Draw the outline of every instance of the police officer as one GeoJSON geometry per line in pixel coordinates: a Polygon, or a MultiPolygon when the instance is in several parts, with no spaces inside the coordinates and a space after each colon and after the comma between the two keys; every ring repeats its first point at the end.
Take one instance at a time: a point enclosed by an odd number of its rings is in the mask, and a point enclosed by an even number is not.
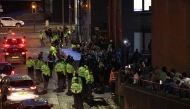
{"type": "Polygon", "coordinates": [[[50,53],[51,51],[54,56],[55,58],[57,53],[56,47],[55,49],[53,42],[50,47],[50,53]]]}
{"type": "Polygon", "coordinates": [[[57,46],[58,44],[59,46],[59,36],[57,32],[56,32],[53,37],[52,42],[53,43],[57,46]]]}
{"type": "Polygon", "coordinates": [[[55,90],[53,91],[59,93],[60,92],[64,92],[64,87],[63,89],[64,84],[64,80],[66,75],[66,70],[65,66],[66,68],[65,64],[62,63],[61,60],[58,60],[57,64],[55,66],[55,72],[57,73],[58,79],[58,88],[55,90]]]}
{"type": "MultiPolygon", "coordinates": [[[[67,64],[65,60],[64,56],[60,56],[61,63],[65,66],[65,68],[66,69],[66,65],[67,64]]],[[[66,72],[67,71],[65,70],[65,74],[63,82],[63,87],[65,90],[67,86],[66,83],[66,72]]]]}
{"type": "MultiPolygon", "coordinates": [[[[85,82],[83,87],[87,87],[86,80],[87,82],[87,76],[89,75],[90,71],[88,66],[86,65],[84,65],[85,68],[84,79],[85,77],[84,82],[85,82]]],[[[83,88],[83,92],[84,91],[82,96],[84,101],[86,101],[88,97],[87,93],[88,95],[88,91],[87,88],[83,88]]]]}
{"type": "Polygon", "coordinates": [[[45,44],[43,40],[44,39],[44,35],[42,31],[41,30],[39,36],[41,43],[41,47],[45,47],[45,44]]]}
{"type": "Polygon", "coordinates": [[[12,32],[12,31],[9,27],[8,29],[8,34],[11,34],[12,32]]]}
{"type": "Polygon", "coordinates": [[[92,102],[92,85],[94,81],[94,78],[91,70],[90,72],[86,78],[86,82],[88,89],[87,88],[88,92],[87,90],[88,95],[87,98],[88,96],[88,101],[89,105],[93,105],[91,104],[92,102]]]}
{"type": "Polygon", "coordinates": [[[42,66],[41,68],[43,76],[44,83],[44,87],[43,91],[39,92],[40,95],[45,94],[47,94],[47,90],[50,76],[50,70],[47,64],[49,63],[45,62],[42,66]]]}
{"type": "Polygon", "coordinates": [[[42,81],[43,83],[42,74],[41,68],[44,63],[43,64],[42,58],[38,57],[36,64],[36,72],[37,84],[40,84],[42,81]]]}
{"type": "Polygon", "coordinates": [[[33,79],[34,79],[34,75],[35,63],[34,61],[30,56],[26,62],[26,67],[28,71],[28,75],[33,79]]]}
{"type": "Polygon", "coordinates": [[[83,107],[83,105],[81,93],[82,89],[82,85],[80,84],[79,83],[78,79],[75,79],[75,84],[74,82],[71,86],[71,91],[73,94],[74,99],[74,103],[73,108],[78,109],[82,109],[83,107]]]}
{"type": "Polygon", "coordinates": [[[50,77],[52,77],[52,73],[54,65],[54,63],[56,58],[55,57],[52,53],[52,51],[50,51],[50,52],[47,58],[48,58],[48,66],[50,69],[50,77]]]}
{"type": "Polygon", "coordinates": [[[65,42],[66,47],[68,43],[68,37],[70,33],[71,35],[71,31],[67,28],[66,27],[64,36],[65,42]]]}
{"type": "Polygon", "coordinates": [[[82,89],[82,94],[83,98],[85,94],[86,93],[84,88],[86,88],[86,81],[85,74],[86,68],[84,67],[84,63],[82,63],[78,70],[78,74],[82,81],[83,91],[82,89]]]}
{"type": "Polygon", "coordinates": [[[69,61],[66,66],[66,70],[68,81],[68,92],[66,94],[70,96],[71,94],[72,96],[71,90],[70,92],[72,78],[73,76],[74,70],[74,66],[73,68],[72,61],[74,60],[69,60],[69,61]]]}

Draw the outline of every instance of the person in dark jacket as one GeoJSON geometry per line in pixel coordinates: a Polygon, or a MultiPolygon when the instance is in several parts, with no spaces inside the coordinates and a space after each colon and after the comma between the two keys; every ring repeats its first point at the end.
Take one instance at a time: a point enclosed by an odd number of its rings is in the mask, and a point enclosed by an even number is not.
{"type": "Polygon", "coordinates": [[[50,77],[52,77],[52,74],[55,61],[56,58],[55,57],[52,53],[53,52],[50,52],[47,58],[48,60],[48,66],[50,69],[50,77]]]}
{"type": "Polygon", "coordinates": [[[93,77],[94,75],[94,81],[93,88],[94,88],[98,87],[99,83],[99,77],[98,77],[100,70],[97,63],[93,65],[95,66],[92,67],[93,77]]]}
{"type": "Polygon", "coordinates": [[[164,71],[169,78],[170,76],[170,74],[167,70],[166,66],[163,66],[162,69],[163,73],[164,71]]]}
{"type": "Polygon", "coordinates": [[[134,52],[132,57],[134,62],[135,62],[136,66],[139,60],[142,56],[141,53],[140,54],[137,48],[135,52],[134,52]]]}

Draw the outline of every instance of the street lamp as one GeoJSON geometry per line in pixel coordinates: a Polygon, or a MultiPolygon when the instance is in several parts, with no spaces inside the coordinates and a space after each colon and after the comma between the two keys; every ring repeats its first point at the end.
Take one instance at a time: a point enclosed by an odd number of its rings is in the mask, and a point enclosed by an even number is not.
{"type": "Polygon", "coordinates": [[[124,64],[125,66],[129,64],[128,57],[129,59],[129,57],[130,44],[129,40],[126,39],[123,41],[124,45],[124,64]]]}

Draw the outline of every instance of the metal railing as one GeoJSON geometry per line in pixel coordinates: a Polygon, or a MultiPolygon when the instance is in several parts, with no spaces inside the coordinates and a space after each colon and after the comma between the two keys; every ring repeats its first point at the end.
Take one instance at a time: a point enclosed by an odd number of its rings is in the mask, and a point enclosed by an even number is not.
{"type": "MultiPolygon", "coordinates": [[[[132,84],[141,86],[157,91],[164,92],[164,88],[163,84],[159,82],[155,82],[147,80],[137,78],[131,77],[128,79],[132,79],[131,82],[133,80],[134,81],[135,79],[136,83],[130,83],[132,84]]],[[[182,88],[178,86],[168,86],[174,89],[172,90],[176,89],[177,91],[177,95],[183,98],[190,98],[190,89],[184,88],[182,88]]]]}

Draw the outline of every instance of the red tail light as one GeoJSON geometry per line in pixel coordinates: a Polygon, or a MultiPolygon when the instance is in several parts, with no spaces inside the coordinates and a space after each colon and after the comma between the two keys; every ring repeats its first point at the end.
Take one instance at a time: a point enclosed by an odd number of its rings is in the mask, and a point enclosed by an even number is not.
{"type": "Polygon", "coordinates": [[[24,44],[19,44],[20,47],[24,47],[24,44]]]}
{"type": "Polygon", "coordinates": [[[23,38],[22,40],[23,44],[25,41],[23,38]]]}
{"type": "Polygon", "coordinates": [[[24,52],[22,52],[22,55],[27,54],[24,52]]]}
{"type": "Polygon", "coordinates": [[[12,35],[15,35],[15,33],[12,33],[12,35]]]}
{"type": "Polygon", "coordinates": [[[15,73],[15,71],[11,71],[11,75],[14,75],[15,73]]]}
{"type": "Polygon", "coordinates": [[[32,87],[29,88],[33,90],[36,89],[36,86],[32,86],[32,87]]]}
{"type": "Polygon", "coordinates": [[[8,51],[7,53],[6,51],[5,55],[9,55],[8,51]]]}
{"type": "Polygon", "coordinates": [[[8,47],[11,45],[6,44],[3,46],[8,47]]]}
{"type": "Polygon", "coordinates": [[[14,88],[8,88],[9,91],[14,91],[16,89],[14,88]]]}

